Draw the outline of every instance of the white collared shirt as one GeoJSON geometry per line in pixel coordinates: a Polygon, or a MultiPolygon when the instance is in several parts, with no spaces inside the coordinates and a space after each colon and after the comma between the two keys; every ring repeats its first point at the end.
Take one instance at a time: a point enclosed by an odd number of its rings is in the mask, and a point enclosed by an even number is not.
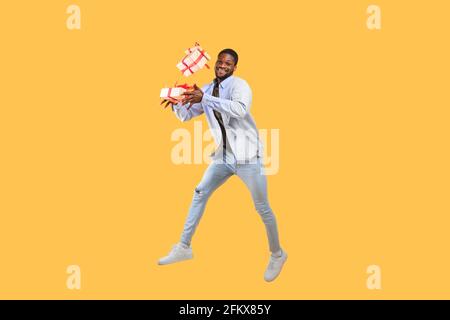
{"type": "Polygon", "coordinates": [[[238,162],[246,162],[253,161],[262,154],[262,145],[259,139],[258,131],[254,120],[250,113],[250,108],[252,100],[252,91],[246,81],[235,76],[231,76],[223,80],[219,85],[219,98],[212,96],[212,92],[214,87],[214,81],[202,87],[204,93],[202,101],[193,105],[188,109],[188,105],[176,104],[173,109],[176,115],[181,121],[187,121],[195,117],[205,113],[208,123],[217,146],[216,152],[211,155],[216,160],[222,148],[222,136],[219,124],[212,111],[215,110],[221,113],[225,128],[228,141],[235,157],[238,162]]]}

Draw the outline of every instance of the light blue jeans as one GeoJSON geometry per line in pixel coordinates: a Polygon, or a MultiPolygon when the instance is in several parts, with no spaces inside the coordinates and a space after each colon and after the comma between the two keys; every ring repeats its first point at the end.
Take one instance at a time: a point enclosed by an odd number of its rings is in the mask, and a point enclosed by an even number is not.
{"type": "Polygon", "coordinates": [[[259,157],[258,160],[248,164],[239,164],[235,161],[228,163],[221,161],[213,161],[206,170],[201,181],[196,187],[188,216],[185,223],[181,239],[181,242],[189,246],[195,231],[205,210],[206,204],[211,194],[229,178],[235,174],[245,183],[251,194],[256,209],[265,225],[269,244],[270,251],[273,253],[279,252],[280,248],[276,218],[269,204],[267,194],[267,181],[261,159],[259,157]]]}

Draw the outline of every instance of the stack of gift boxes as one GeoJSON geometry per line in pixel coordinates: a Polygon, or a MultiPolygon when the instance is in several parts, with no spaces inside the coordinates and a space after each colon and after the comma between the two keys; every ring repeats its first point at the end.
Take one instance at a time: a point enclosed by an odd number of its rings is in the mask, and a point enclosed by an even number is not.
{"type": "MultiPolygon", "coordinates": [[[[192,47],[185,51],[185,55],[183,59],[177,64],[177,67],[186,78],[198,71],[205,67],[209,68],[208,62],[211,58],[207,52],[197,43],[192,47]]],[[[163,88],[160,93],[160,97],[164,100],[160,103],[162,104],[166,103],[165,107],[171,104],[176,104],[183,100],[183,94],[187,91],[192,91],[193,87],[187,84],[181,85],[174,84],[174,87],[168,88],[163,88]]]]}

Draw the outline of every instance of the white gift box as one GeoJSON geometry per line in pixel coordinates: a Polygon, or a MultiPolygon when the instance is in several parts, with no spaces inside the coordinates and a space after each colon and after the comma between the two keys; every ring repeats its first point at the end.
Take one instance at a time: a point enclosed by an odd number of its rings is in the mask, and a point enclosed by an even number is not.
{"type": "Polygon", "coordinates": [[[176,88],[163,88],[160,93],[160,98],[170,98],[178,100],[182,95],[184,93],[187,91],[186,89],[178,87],[174,87],[176,88]]]}
{"type": "Polygon", "coordinates": [[[198,71],[204,67],[211,58],[207,52],[197,45],[185,51],[186,55],[177,65],[177,67],[183,74],[183,75],[187,77],[198,71]]]}

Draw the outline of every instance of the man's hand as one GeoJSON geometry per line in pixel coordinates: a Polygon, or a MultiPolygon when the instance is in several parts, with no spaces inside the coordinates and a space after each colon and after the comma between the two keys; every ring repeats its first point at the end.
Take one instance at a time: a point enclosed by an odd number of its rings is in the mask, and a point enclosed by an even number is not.
{"type": "Polygon", "coordinates": [[[195,83],[194,85],[194,89],[195,90],[186,92],[182,95],[185,97],[182,101],[183,104],[185,104],[189,103],[189,108],[193,105],[191,104],[200,103],[202,100],[203,96],[203,92],[195,83]]]}

